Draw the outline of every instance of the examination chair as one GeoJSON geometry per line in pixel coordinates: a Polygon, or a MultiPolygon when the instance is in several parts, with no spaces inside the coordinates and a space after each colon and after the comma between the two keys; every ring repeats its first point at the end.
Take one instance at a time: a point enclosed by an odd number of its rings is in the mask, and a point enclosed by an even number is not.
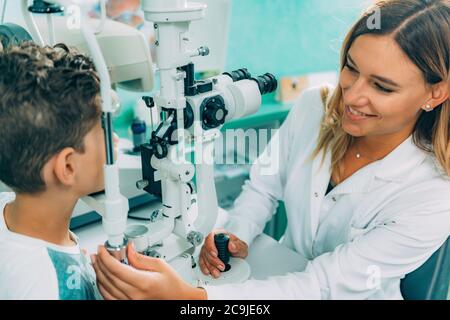
{"type": "Polygon", "coordinates": [[[450,272],[450,238],[448,238],[444,245],[431,256],[421,267],[405,276],[405,278],[401,280],[401,291],[405,300],[446,300],[449,294],[450,272]]]}

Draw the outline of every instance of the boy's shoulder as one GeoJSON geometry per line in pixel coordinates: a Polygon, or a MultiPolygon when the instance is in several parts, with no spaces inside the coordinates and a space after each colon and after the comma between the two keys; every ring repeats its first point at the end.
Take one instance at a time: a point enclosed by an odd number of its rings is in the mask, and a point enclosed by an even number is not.
{"type": "Polygon", "coordinates": [[[3,205],[3,206],[8,203],[14,201],[14,200],[16,196],[14,192],[0,192],[0,206],[3,205]]]}
{"type": "Polygon", "coordinates": [[[14,199],[15,197],[15,192],[11,192],[5,191],[4,192],[0,192],[0,201],[4,198],[10,198],[14,199]]]}
{"type": "Polygon", "coordinates": [[[0,282],[2,285],[0,289],[0,299],[58,299],[58,286],[52,265],[44,248],[35,248],[16,243],[10,239],[5,232],[0,232],[0,282]]]}
{"type": "Polygon", "coordinates": [[[96,285],[95,274],[86,256],[81,252],[76,235],[71,232],[71,238],[78,244],[68,247],[58,246],[39,239],[9,231],[4,221],[3,212],[5,205],[15,199],[15,193],[0,193],[0,299],[79,299],[83,300],[100,298],[96,285]]]}
{"type": "Polygon", "coordinates": [[[6,225],[4,221],[4,209],[7,204],[14,201],[16,196],[15,197],[15,193],[11,192],[0,192],[0,231],[6,229],[6,225]]]}
{"type": "Polygon", "coordinates": [[[24,242],[20,242],[22,236],[0,231],[0,284],[0,299],[60,299],[92,300],[100,298],[96,285],[95,274],[86,257],[80,252],[76,253],[80,248],[73,247],[63,250],[50,246],[39,245],[39,240],[36,239],[37,246],[30,242],[34,239],[23,237],[24,242]]]}

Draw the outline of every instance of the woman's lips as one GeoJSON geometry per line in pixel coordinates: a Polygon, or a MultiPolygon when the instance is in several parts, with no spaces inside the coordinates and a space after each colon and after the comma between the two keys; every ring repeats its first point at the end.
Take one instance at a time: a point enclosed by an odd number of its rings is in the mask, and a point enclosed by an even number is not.
{"type": "Polygon", "coordinates": [[[345,106],[345,112],[348,118],[351,120],[355,121],[367,119],[377,117],[376,115],[372,115],[363,113],[358,111],[354,109],[349,106],[345,106]]]}

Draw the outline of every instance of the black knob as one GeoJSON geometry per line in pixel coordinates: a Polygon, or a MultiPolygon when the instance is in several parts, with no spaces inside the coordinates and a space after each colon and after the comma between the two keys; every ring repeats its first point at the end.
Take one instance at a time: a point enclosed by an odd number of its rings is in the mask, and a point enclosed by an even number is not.
{"type": "Polygon", "coordinates": [[[229,236],[223,233],[222,233],[214,235],[214,239],[215,245],[218,251],[218,258],[222,261],[225,266],[224,272],[225,272],[231,269],[231,266],[229,264],[230,256],[230,252],[228,251],[229,237],[229,236]]]}
{"type": "Polygon", "coordinates": [[[46,1],[40,0],[34,0],[32,5],[28,7],[28,9],[31,13],[46,14],[60,13],[64,11],[64,8],[56,4],[53,4],[46,1]]]}
{"type": "Polygon", "coordinates": [[[211,98],[204,104],[202,116],[204,126],[207,128],[215,128],[225,123],[225,119],[228,113],[228,110],[226,110],[224,102],[222,98],[214,97],[211,98]]]}
{"type": "Polygon", "coordinates": [[[168,154],[168,151],[167,142],[164,140],[154,136],[151,140],[150,145],[151,143],[152,149],[152,150],[157,159],[161,159],[165,158],[168,154]]]}
{"type": "Polygon", "coordinates": [[[142,99],[145,103],[148,108],[151,108],[155,106],[153,97],[147,96],[142,96],[142,99]]]}

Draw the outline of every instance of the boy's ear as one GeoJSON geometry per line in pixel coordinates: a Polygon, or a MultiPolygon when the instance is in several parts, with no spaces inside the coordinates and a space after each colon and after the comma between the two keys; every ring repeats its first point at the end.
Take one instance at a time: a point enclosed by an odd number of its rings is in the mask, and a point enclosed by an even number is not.
{"type": "Polygon", "coordinates": [[[56,179],[62,184],[66,186],[71,186],[75,184],[76,177],[75,176],[76,167],[75,160],[75,149],[68,147],[60,151],[55,157],[54,164],[54,168],[53,168],[56,179]]]}

